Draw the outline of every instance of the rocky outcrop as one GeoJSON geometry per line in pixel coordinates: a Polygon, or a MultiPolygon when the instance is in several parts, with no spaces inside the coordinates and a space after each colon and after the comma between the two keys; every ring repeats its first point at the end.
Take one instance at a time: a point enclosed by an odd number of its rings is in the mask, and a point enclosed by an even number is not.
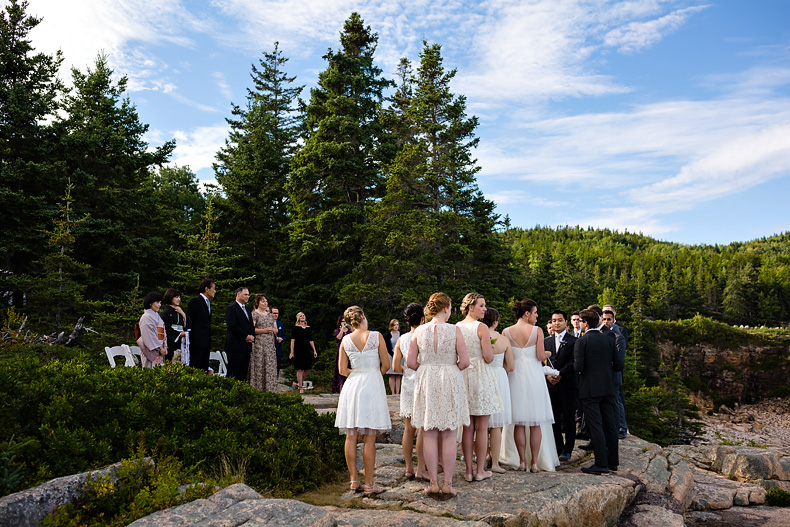
{"type": "Polygon", "coordinates": [[[89,477],[94,478],[107,475],[113,478],[121,463],[117,463],[104,469],[54,479],[42,485],[0,498],[0,526],[29,527],[36,527],[42,524],[44,518],[56,508],[65,504],[71,503],[81,495],[82,489],[89,477]]]}

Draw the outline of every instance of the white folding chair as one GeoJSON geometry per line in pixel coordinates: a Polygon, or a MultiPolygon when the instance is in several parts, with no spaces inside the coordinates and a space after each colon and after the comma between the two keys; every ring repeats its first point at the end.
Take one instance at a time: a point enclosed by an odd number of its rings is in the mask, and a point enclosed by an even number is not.
{"type": "Polygon", "coordinates": [[[134,362],[131,357],[131,355],[128,350],[128,346],[124,345],[118,345],[120,346],[105,347],[105,352],[112,368],[115,368],[118,364],[116,360],[117,357],[123,357],[124,361],[124,366],[134,366],[134,362]]]}
{"type": "Polygon", "coordinates": [[[218,369],[216,370],[216,374],[223,377],[227,376],[227,358],[224,351],[211,351],[210,354],[209,361],[218,361],[218,369]]]}

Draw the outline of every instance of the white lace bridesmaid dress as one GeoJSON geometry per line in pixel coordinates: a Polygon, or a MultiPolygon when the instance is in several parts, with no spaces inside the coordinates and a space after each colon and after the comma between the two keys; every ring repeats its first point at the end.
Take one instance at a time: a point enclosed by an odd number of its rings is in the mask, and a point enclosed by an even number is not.
{"type": "Polygon", "coordinates": [[[484,361],[481,343],[477,333],[480,322],[473,322],[469,323],[459,323],[455,326],[461,329],[470,362],[469,367],[462,372],[466,385],[470,415],[481,416],[502,412],[503,408],[498,386],[492,367],[484,361]]]}
{"type": "Polygon", "coordinates": [[[345,382],[339,397],[335,425],[341,434],[356,433],[363,435],[392,429],[383,377],[380,370],[380,360],[378,351],[379,333],[371,330],[369,336],[362,350],[358,349],[349,335],[345,336],[342,341],[343,348],[349,359],[352,370],[345,382]]]}
{"type": "Polygon", "coordinates": [[[412,425],[425,430],[452,430],[469,425],[470,419],[465,384],[462,373],[457,367],[456,340],[456,326],[444,323],[439,324],[428,323],[416,329],[412,338],[417,339],[419,364],[414,389],[412,425]]]}
{"type": "Polygon", "coordinates": [[[494,359],[490,364],[497,382],[503,408],[502,412],[492,414],[489,421],[489,428],[497,428],[509,425],[512,421],[512,416],[510,392],[508,376],[504,366],[505,353],[494,354],[494,359]]]}

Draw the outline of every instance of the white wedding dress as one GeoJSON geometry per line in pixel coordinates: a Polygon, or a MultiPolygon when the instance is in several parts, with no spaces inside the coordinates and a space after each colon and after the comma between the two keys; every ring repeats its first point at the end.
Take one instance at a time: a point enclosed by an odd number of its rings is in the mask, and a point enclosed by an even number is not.
{"type": "Polygon", "coordinates": [[[509,333],[508,328],[502,334],[511,341],[514,357],[514,370],[508,374],[511,394],[512,424],[503,428],[500,463],[515,466],[519,466],[519,458],[514,439],[514,425],[526,425],[526,446],[525,457],[528,468],[533,463],[529,446],[530,426],[540,426],[542,438],[537,462],[538,468],[545,471],[554,471],[560,464],[553,435],[552,424],[554,422],[551,404],[541,364],[537,357],[537,334],[534,326],[526,346],[521,349],[509,333]]]}

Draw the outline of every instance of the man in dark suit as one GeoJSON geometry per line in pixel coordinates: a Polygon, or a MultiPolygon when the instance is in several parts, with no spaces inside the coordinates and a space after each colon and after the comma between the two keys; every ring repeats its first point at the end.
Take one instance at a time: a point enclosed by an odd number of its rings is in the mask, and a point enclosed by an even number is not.
{"type": "Polygon", "coordinates": [[[575,360],[574,367],[579,376],[579,396],[583,409],[589,433],[591,437],[595,456],[595,465],[582,468],[583,472],[597,474],[608,474],[610,470],[617,470],[619,463],[619,447],[617,433],[617,413],[615,399],[614,372],[622,371],[624,364],[619,358],[614,340],[601,333],[599,326],[599,317],[596,311],[587,308],[580,313],[584,335],[576,342],[574,352],[575,360]]]}
{"type": "Polygon", "coordinates": [[[574,448],[576,432],[575,419],[577,394],[576,375],[574,369],[574,345],[577,340],[568,330],[566,313],[560,309],[552,313],[551,322],[554,335],[544,338],[544,349],[551,351],[551,356],[547,361],[548,365],[559,371],[559,375],[550,375],[546,377],[554,417],[553,430],[559,461],[568,461],[574,448]],[[563,440],[563,431],[566,436],[563,440]]]}
{"type": "Polygon", "coordinates": [[[248,288],[243,286],[236,289],[236,300],[228,306],[225,313],[226,331],[225,351],[228,357],[228,376],[241,381],[247,381],[249,363],[255,331],[251,310],[246,305],[250,296],[248,288]]]}
{"type": "Polygon", "coordinates": [[[210,304],[216,293],[216,286],[212,280],[206,279],[199,284],[199,294],[190,300],[187,307],[186,314],[191,321],[191,325],[189,337],[190,345],[190,366],[208,371],[211,342],[211,323],[212,317],[210,304]]]}
{"type": "MultiPolygon", "coordinates": [[[[612,305],[603,305],[603,319],[606,326],[616,333],[619,332],[623,339],[618,344],[618,352],[622,346],[622,353],[624,358],[627,349],[628,337],[629,333],[627,328],[616,321],[616,313],[612,305]]],[[[628,428],[625,412],[622,372],[616,380],[618,391],[617,403],[618,409],[618,435],[620,439],[626,439],[628,428]]]]}
{"type": "Polygon", "coordinates": [[[285,332],[283,323],[279,319],[279,308],[275,307],[271,307],[271,312],[278,330],[275,339],[275,346],[277,357],[277,370],[278,376],[280,371],[283,351],[283,344],[287,339],[285,332]]]}

